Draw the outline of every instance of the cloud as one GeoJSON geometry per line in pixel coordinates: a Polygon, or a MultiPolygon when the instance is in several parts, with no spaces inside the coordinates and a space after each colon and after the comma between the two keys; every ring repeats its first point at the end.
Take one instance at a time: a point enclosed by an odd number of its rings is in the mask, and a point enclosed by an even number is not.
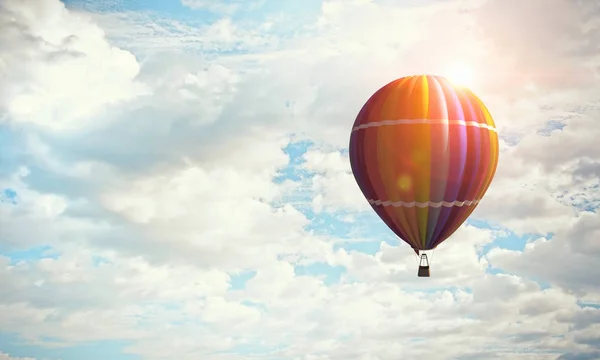
{"type": "Polygon", "coordinates": [[[236,0],[228,2],[219,3],[215,3],[210,1],[202,0],[181,0],[181,4],[192,9],[207,9],[210,11],[225,14],[230,14],[241,9],[239,8],[242,7],[246,9],[244,10],[260,7],[264,4],[264,1],[253,1],[247,2],[236,0]]]}
{"type": "Polygon", "coordinates": [[[269,14],[270,2],[224,9],[213,4],[186,1],[186,16],[115,5],[106,11],[47,0],[40,2],[4,1],[0,18],[0,105],[0,262],[0,331],[19,334],[18,353],[48,354],[51,348],[71,349],[83,343],[127,341],[120,353],[138,355],[145,359],[398,359],[504,358],[519,359],[594,358],[598,348],[599,295],[596,286],[598,203],[597,98],[591,86],[597,79],[597,11],[590,2],[532,1],[521,6],[512,1],[430,1],[424,2],[326,1],[318,6],[308,2],[302,14],[284,10],[269,14]],[[472,66],[478,78],[474,89],[491,109],[501,134],[501,161],[493,185],[469,221],[431,255],[432,278],[417,278],[414,254],[394,237],[374,215],[353,179],[346,151],[350,127],[361,106],[374,91],[392,79],[413,72],[442,73],[455,62],[472,66]],[[243,11],[257,15],[240,20],[243,11]]]}
{"type": "Polygon", "coordinates": [[[600,301],[600,297],[595,280],[598,276],[596,264],[600,251],[596,241],[600,228],[600,219],[597,213],[585,212],[578,218],[576,222],[556,233],[551,239],[541,238],[537,239],[526,246],[523,252],[498,249],[491,250],[487,256],[493,264],[507,271],[541,279],[561,287],[568,291],[573,291],[581,297],[596,302],[600,301]],[[557,263],[563,264],[559,267],[555,266],[557,263]]]}
{"type": "Polygon", "coordinates": [[[536,0],[524,3],[513,0],[506,1],[492,0],[484,3],[474,14],[483,35],[490,39],[501,59],[512,66],[512,71],[497,74],[496,83],[508,86],[518,83],[526,83],[530,81],[542,87],[553,88],[577,87],[583,85],[591,85],[596,70],[590,57],[596,55],[596,51],[589,45],[597,34],[597,21],[599,12],[586,1],[577,1],[555,0],[550,1],[536,0]],[[522,34],[526,26],[527,35],[522,34]]]}
{"type": "Polygon", "coordinates": [[[0,352],[0,360],[35,360],[34,358],[26,357],[11,357],[10,354],[0,352]]]}
{"type": "Polygon", "coordinates": [[[344,209],[358,211],[370,211],[371,209],[359,189],[351,172],[349,159],[347,154],[342,154],[338,151],[326,152],[316,149],[312,149],[304,154],[305,161],[302,166],[308,170],[316,173],[311,180],[311,188],[315,195],[312,199],[313,208],[318,211],[329,208],[336,210],[344,209]]]}
{"type": "Polygon", "coordinates": [[[54,130],[67,130],[80,127],[82,122],[101,121],[101,116],[109,105],[128,100],[144,92],[145,88],[133,81],[139,69],[133,55],[105,42],[103,31],[83,17],[71,16],[61,2],[45,1],[34,11],[30,11],[34,2],[3,2],[0,27],[4,28],[0,43],[5,50],[2,57],[2,101],[1,106],[13,122],[32,122],[54,130]]]}
{"type": "Polygon", "coordinates": [[[600,352],[590,352],[586,353],[569,353],[561,355],[557,360],[583,360],[594,359],[600,356],[600,352]]]}

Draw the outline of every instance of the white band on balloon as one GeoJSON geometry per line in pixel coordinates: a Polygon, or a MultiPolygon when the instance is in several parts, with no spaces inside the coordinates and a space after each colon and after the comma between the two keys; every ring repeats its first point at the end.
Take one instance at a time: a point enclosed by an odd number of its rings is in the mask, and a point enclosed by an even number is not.
{"type": "Polygon", "coordinates": [[[487,124],[474,121],[457,120],[441,119],[400,119],[396,120],[386,120],[374,122],[363,124],[353,128],[352,131],[356,131],[361,129],[365,129],[371,127],[375,127],[391,125],[412,124],[438,124],[459,125],[483,128],[487,129],[491,131],[497,132],[496,128],[487,124]]]}
{"type": "Polygon", "coordinates": [[[429,201],[425,202],[418,202],[414,201],[410,202],[397,201],[395,202],[389,201],[385,201],[369,199],[369,203],[379,206],[408,207],[415,207],[423,208],[428,207],[439,208],[443,206],[448,208],[456,206],[457,207],[477,205],[481,199],[460,201],[448,202],[444,201],[438,202],[433,202],[429,201]]]}

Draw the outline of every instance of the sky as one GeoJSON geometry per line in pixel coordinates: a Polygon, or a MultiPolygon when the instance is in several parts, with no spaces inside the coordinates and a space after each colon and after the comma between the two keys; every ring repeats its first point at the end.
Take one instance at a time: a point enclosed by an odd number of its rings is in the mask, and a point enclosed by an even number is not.
{"type": "Polygon", "coordinates": [[[600,360],[600,129],[600,4],[587,0],[229,0],[68,0],[0,0],[0,360],[266,360],[529,359],[600,360]],[[378,88],[399,77],[421,73],[451,76],[456,67],[472,71],[470,87],[490,109],[500,136],[500,163],[490,189],[469,220],[431,255],[431,278],[417,278],[414,253],[377,218],[352,177],[347,150],[351,127],[361,106],[378,88]]]}

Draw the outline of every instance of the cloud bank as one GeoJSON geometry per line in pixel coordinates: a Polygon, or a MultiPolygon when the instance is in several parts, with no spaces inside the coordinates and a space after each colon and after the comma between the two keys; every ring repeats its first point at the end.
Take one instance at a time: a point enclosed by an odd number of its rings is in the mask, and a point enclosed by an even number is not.
{"type": "Polygon", "coordinates": [[[599,77],[600,8],[587,1],[547,0],[395,1],[218,2],[188,1],[157,8],[139,3],[42,0],[0,0],[0,341],[0,360],[83,359],[175,359],[240,360],[244,359],[361,360],[414,359],[600,359],[600,242],[600,160],[597,88],[599,77]],[[489,192],[469,221],[433,254],[431,279],[418,279],[411,249],[398,241],[372,213],[351,176],[347,154],[349,131],[359,109],[372,93],[390,80],[412,73],[442,73],[455,63],[471,66],[476,74],[474,90],[489,107],[501,134],[500,165],[489,192]]]}

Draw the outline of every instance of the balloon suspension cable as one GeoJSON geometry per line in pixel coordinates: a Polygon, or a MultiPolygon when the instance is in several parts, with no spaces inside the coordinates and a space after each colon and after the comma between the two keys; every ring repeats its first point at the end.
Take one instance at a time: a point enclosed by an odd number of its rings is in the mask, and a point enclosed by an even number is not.
{"type": "Polygon", "coordinates": [[[435,253],[435,249],[434,247],[431,253],[431,255],[429,261],[428,261],[430,266],[431,266],[434,253],[435,253]]]}
{"type": "Polygon", "coordinates": [[[413,252],[413,255],[417,265],[419,266],[420,264],[420,255],[415,252],[413,252]]]}

